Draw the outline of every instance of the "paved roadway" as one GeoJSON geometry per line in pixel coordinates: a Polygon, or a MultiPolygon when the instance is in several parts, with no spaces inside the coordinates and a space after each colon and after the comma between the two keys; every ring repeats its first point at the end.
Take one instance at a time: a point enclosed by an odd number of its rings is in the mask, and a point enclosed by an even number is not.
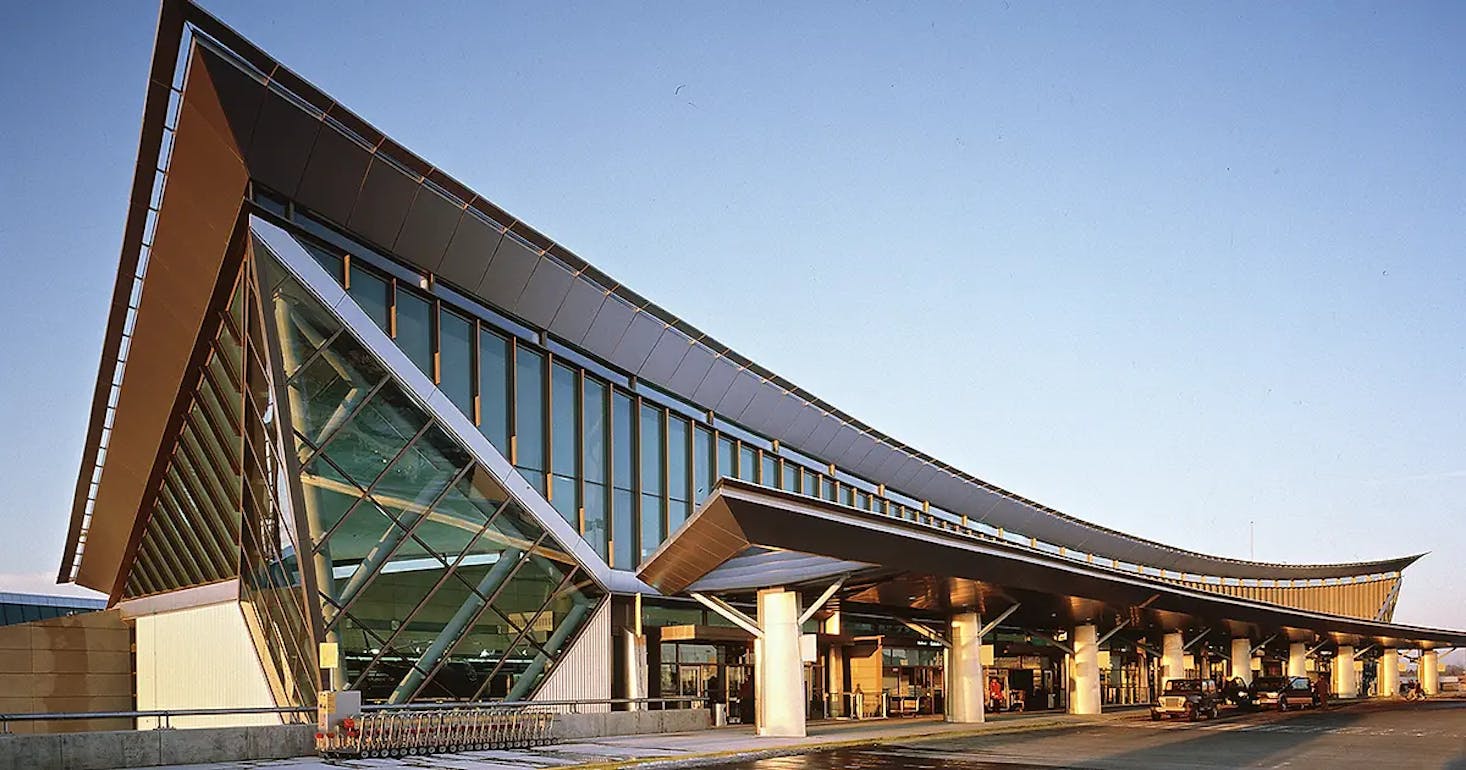
{"type": "Polygon", "coordinates": [[[847,749],[719,765],[724,770],[963,770],[1071,767],[1104,770],[1265,767],[1278,768],[1443,768],[1466,770],[1466,701],[1417,703],[1360,704],[1337,710],[1233,715],[1202,723],[1151,722],[1146,714],[1092,725],[1009,734],[916,742],[863,749],[847,749]]]}

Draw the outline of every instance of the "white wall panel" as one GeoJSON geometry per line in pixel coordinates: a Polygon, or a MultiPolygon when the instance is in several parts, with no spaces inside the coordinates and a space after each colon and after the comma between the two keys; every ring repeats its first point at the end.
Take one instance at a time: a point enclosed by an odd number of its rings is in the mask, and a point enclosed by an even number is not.
{"type": "MultiPolygon", "coordinates": [[[[135,618],[137,709],[248,707],[276,705],[238,602],[227,602],[140,615],[135,618]]],[[[172,719],[173,727],[191,727],[280,723],[276,715],[231,715],[172,719]]],[[[140,720],[139,728],[152,727],[152,720],[140,720]]]]}
{"type": "MultiPolygon", "coordinates": [[[[610,597],[603,600],[569,650],[562,656],[533,696],[531,700],[578,700],[611,698],[611,668],[613,651],[610,624],[610,597]]],[[[578,708],[580,712],[609,711],[608,706],[578,708]]]]}

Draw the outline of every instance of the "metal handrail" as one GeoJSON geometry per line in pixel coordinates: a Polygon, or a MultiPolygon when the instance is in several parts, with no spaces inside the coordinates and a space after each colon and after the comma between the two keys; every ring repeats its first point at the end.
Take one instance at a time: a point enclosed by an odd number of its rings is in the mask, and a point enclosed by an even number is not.
{"type": "MultiPolygon", "coordinates": [[[[158,709],[148,710],[81,712],[0,713],[0,734],[9,733],[9,722],[64,721],[90,719],[140,719],[153,718],[161,720],[158,726],[151,729],[171,729],[172,717],[277,714],[316,714],[318,708],[305,706],[291,707],[266,706],[261,707],[158,709]]],[[[570,707],[573,714],[579,707],[590,706],[634,704],[706,703],[707,698],[694,696],[673,696],[653,698],[623,698],[567,700],[518,701],[439,702],[399,704],[369,704],[362,707],[363,712],[481,708],[552,707],[570,707]]]]}
{"type": "Polygon", "coordinates": [[[91,719],[131,719],[154,718],[161,720],[158,726],[152,729],[171,729],[172,717],[272,714],[314,714],[318,710],[313,707],[269,707],[199,708],[85,712],[0,713],[0,734],[9,733],[9,722],[61,721],[91,719]]]}
{"type": "Polygon", "coordinates": [[[515,701],[499,700],[466,702],[458,701],[423,702],[400,704],[366,704],[361,707],[363,712],[406,710],[418,710],[521,707],[571,707],[634,704],[705,703],[709,698],[697,696],[668,696],[669,697],[550,700],[515,701]]]}

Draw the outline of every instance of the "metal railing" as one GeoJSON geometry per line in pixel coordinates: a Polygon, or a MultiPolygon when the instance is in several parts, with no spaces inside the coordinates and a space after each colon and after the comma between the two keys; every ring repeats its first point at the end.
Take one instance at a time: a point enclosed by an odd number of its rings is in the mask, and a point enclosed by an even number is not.
{"type": "MultiPolygon", "coordinates": [[[[172,729],[172,719],[178,717],[250,715],[279,715],[294,723],[312,722],[318,711],[316,707],[268,707],[196,708],[79,712],[0,713],[0,734],[10,733],[10,723],[112,719],[155,719],[159,722],[151,729],[172,729]]],[[[597,707],[636,706],[667,708],[693,708],[706,702],[706,698],[691,696],[650,698],[623,698],[578,700],[451,702],[405,704],[371,704],[362,706],[362,712],[423,711],[468,709],[545,707],[552,713],[579,713],[582,708],[597,707]]]]}
{"type": "MultiPolygon", "coordinates": [[[[54,712],[11,714],[0,713],[0,734],[9,733],[11,722],[34,722],[109,719],[158,719],[158,723],[152,729],[172,729],[172,719],[176,717],[250,715],[314,715],[318,709],[311,707],[238,707],[234,708],[198,708],[86,712],[54,712]]],[[[287,720],[291,722],[310,722],[309,718],[287,720]]]]}

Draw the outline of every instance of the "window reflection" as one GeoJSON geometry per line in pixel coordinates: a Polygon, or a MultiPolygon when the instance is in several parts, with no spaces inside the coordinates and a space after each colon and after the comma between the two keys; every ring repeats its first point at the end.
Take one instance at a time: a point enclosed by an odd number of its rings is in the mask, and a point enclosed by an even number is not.
{"type": "Polygon", "coordinates": [[[609,456],[607,448],[609,437],[607,429],[607,385],[587,375],[584,379],[582,471],[584,483],[584,536],[602,558],[607,558],[608,533],[606,523],[608,509],[607,464],[609,456]]]}
{"type": "Polygon", "coordinates": [[[474,330],[472,321],[456,313],[445,310],[440,314],[440,378],[439,387],[464,414],[471,417],[473,413],[473,372],[472,363],[474,330]]]}
{"type": "Polygon", "coordinates": [[[634,482],[635,476],[635,454],[633,450],[633,403],[629,397],[617,389],[612,396],[613,480],[612,541],[614,546],[612,566],[623,569],[631,569],[636,565],[634,528],[635,514],[634,482]]]}
{"type": "Polygon", "coordinates": [[[542,354],[524,347],[516,347],[515,354],[514,444],[515,448],[514,462],[526,479],[542,496],[546,491],[545,478],[544,389],[543,372],[544,358],[542,354]]]}
{"type": "Polygon", "coordinates": [[[644,401],[641,406],[641,413],[638,440],[641,475],[640,543],[639,556],[643,560],[653,552],[662,539],[664,510],[663,456],[665,443],[665,411],[661,408],[644,401]]]}
{"type": "Polygon", "coordinates": [[[553,476],[552,501],[555,508],[578,530],[579,522],[579,492],[577,483],[580,451],[579,440],[579,413],[578,372],[556,362],[552,372],[552,460],[551,467],[553,476]]]}

